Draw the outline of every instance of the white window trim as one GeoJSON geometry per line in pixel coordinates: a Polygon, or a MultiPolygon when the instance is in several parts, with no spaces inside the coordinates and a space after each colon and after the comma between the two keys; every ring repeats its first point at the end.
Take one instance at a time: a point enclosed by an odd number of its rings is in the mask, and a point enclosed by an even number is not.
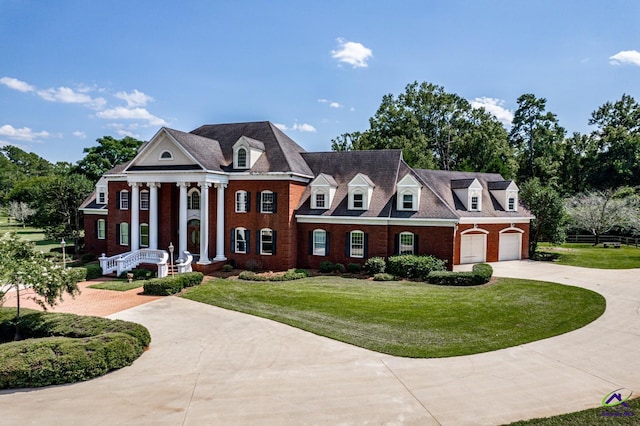
{"type": "Polygon", "coordinates": [[[129,224],[126,222],[122,222],[119,227],[120,231],[119,239],[121,247],[122,246],[129,246],[130,234],[129,224]],[[124,238],[123,238],[126,234],[126,243],[123,242],[124,238]],[[126,229],[126,232],[123,231],[126,229]]]}
{"type": "Polygon", "coordinates": [[[250,162],[249,155],[249,150],[243,146],[237,148],[235,155],[235,168],[242,169],[247,169],[250,162]],[[240,157],[239,155],[241,151],[244,151],[244,164],[240,164],[240,157]]]}
{"type": "Polygon", "coordinates": [[[327,232],[323,229],[315,229],[312,233],[312,239],[313,237],[312,246],[312,255],[317,256],[326,256],[327,232]],[[322,247],[322,252],[318,251],[320,250],[316,245],[316,233],[321,233],[324,235],[324,239],[322,247]]]}
{"type": "Polygon", "coordinates": [[[106,220],[104,219],[98,219],[97,222],[97,239],[100,240],[105,240],[106,238],[106,220]]]}
{"type": "Polygon", "coordinates": [[[122,210],[129,210],[130,206],[129,205],[129,191],[127,190],[122,190],[119,192],[120,202],[119,209],[122,210]],[[126,194],[126,196],[122,196],[126,194]]]}
{"type": "Polygon", "coordinates": [[[399,193],[398,200],[397,209],[400,211],[417,211],[417,200],[418,196],[416,190],[409,189],[405,189],[399,193]],[[404,197],[409,194],[412,198],[410,208],[406,208],[404,205],[404,197]]]}
{"type": "Polygon", "coordinates": [[[235,229],[235,233],[234,238],[235,239],[234,250],[235,253],[244,254],[248,253],[247,240],[246,238],[247,234],[247,229],[245,228],[240,227],[235,229]],[[238,239],[238,235],[241,231],[242,235],[242,241],[244,241],[244,250],[242,251],[238,250],[238,243],[240,240],[238,239]]]}
{"type": "Polygon", "coordinates": [[[158,160],[161,161],[170,161],[174,159],[173,156],[172,152],[168,150],[163,150],[159,155],[158,160]],[[169,155],[168,157],[164,157],[165,153],[168,153],[169,155]]]}
{"type": "Polygon", "coordinates": [[[273,230],[269,228],[264,228],[260,230],[260,242],[259,240],[260,248],[260,254],[269,256],[273,255],[273,230]],[[272,250],[270,253],[264,251],[263,236],[263,232],[264,234],[266,230],[271,232],[271,242],[272,250]]]}
{"type": "Polygon", "coordinates": [[[141,223],[139,227],[139,246],[143,248],[148,248],[149,246],[149,236],[150,232],[149,225],[146,223],[141,223]],[[147,244],[143,244],[143,238],[146,235],[147,244]],[[145,227],[146,225],[147,231],[145,235],[143,232],[143,227],[145,227]]]}
{"type": "Polygon", "coordinates": [[[480,194],[474,191],[469,194],[468,207],[469,205],[468,211],[478,212],[482,211],[482,194],[480,194]],[[477,204],[476,208],[473,208],[473,197],[477,198],[477,204]]]}
{"type": "Polygon", "coordinates": [[[274,194],[274,192],[269,190],[265,190],[260,193],[260,211],[261,213],[272,214],[274,209],[273,206],[273,197],[271,200],[271,204],[270,202],[271,207],[271,211],[265,211],[264,206],[265,208],[265,204],[264,199],[265,194],[274,194]]]}
{"type": "Polygon", "coordinates": [[[96,203],[102,205],[107,204],[107,193],[106,188],[102,188],[102,186],[97,192],[96,203]],[[101,199],[102,197],[102,201],[101,199]]]}
{"type": "Polygon", "coordinates": [[[367,192],[361,189],[354,189],[349,195],[349,209],[352,210],[367,210],[368,203],[367,196],[367,192]],[[355,196],[357,195],[362,195],[362,207],[356,207],[355,204],[355,196]]]}
{"type": "MultiPolygon", "coordinates": [[[[415,241],[415,234],[407,231],[399,233],[398,244],[398,254],[416,254],[414,253],[415,241]],[[404,236],[410,236],[411,238],[411,246],[410,244],[411,249],[410,253],[403,253],[403,248],[402,237],[404,236]]],[[[407,244],[403,245],[407,247],[407,244]]]]}
{"type": "Polygon", "coordinates": [[[314,209],[329,209],[328,201],[329,197],[329,194],[323,189],[318,189],[313,192],[311,204],[312,204],[311,208],[314,209]],[[318,194],[319,195],[323,195],[324,197],[324,206],[318,206],[317,199],[318,194]]]}
{"type": "MultiPolygon", "coordinates": [[[[235,194],[235,212],[238,213],[246,213],[247,211],[247,205],[248,195],[247,191],[243,190],[237,190],[235,194]],[[244,198],[244,199],[241,203],[242,209],[239,209],[239,202],[238,197],[243,194],[244,198]]],[[[245,228],[241,228],[239,229],[243,229],[245,228]]]]}
{"type": "Polygon", "coordinates": [[[364,239],[365,233],[359,230],[355,230],[350,232],[349,237],[350,241],[350,248],[349,257],[354,258],[364,258],[365,247],[365,243],[364,239]],[[361,235],[362,239],[362,254],[360,255],[354,255],[354,235],[357,235],[355,234],[361,235]]]}
{"type": "Polygon", "coordinates": [[[148,190],[141,190],[139,196],[139,202],[140,210],[146,211],[149,210],[150,203],[149,192],[148,190]],[[146,200],[143,200],[143,195],[146,195],[146,200]],[[145,204],[146,202],[146,206],[145,208],[145,204]]]}
{"type": "Polygon", "coordinates": [[[188,191],[187,198],[187,206],[188,210],[200,210],[201,206],[201,202],[202,200],[200,191],[196,188],[192,188],[188,191]],[[193,196],[194,192],[198,194],[198,206],[197,208],[193,208],[193,196]]]}

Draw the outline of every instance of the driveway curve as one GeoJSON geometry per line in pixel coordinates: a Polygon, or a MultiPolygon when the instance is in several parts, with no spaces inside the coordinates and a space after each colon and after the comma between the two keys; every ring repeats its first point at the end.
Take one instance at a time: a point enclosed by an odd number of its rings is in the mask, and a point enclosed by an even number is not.
{"type": "Polygon", "coordinates": [[[522,419],[544,417],[598,406],[603,396],[620,387],[640,392],[640,270],[596,270],[524,261],[494,263],[495,275],[544,280],[588,288],[606,296],[607,308],[602,317],[581,329],[553,338],[488,353],[442,359],[407,359],[380,354],[317,336],[285,325],[175,297],[163,298],[110,316],[147,325],[153,337],[151,348],[131,366],[91,381],[71,385],[0,392],[0,407],[2,424],[93,425],[241,425],[326,424],[453,425],[503,424],[522,419]]]}

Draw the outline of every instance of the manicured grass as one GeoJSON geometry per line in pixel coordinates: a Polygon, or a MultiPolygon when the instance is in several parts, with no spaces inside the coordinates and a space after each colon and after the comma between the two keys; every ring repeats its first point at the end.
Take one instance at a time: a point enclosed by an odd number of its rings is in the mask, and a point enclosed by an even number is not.
{"type": "Polygon", "coordinates": [[[88,286],[89,288],[106,290],[119,291],[126,291],[137,288],[141,288],[144,284],[146,280],[141,280],[133,281],[129,283],[125,280],[113,280],[95,284],[88,286]]]}
{"type": "Polygon", "coordinates": [[[605,248],[601,245],[595,246],[591,244],[566,243],[559,246],[553,246],[549,244],[539,244],[539,252],[553,253],[558,255],[557,263],[566,265],[591,268],[606,269],[621,269],[640,268],[640,248],[623,245],[619,248],[605,248]]]}
{"type": "Polygon", "coordinates": [[[37,248],[42,252],[47,253],[54,248],[60,248],[60,241],[47,240],[42,230],[37,228],[29,227],[24,227],[20,224],[17,224],[13,219],[9,225],[7,216],[0,216],[0,237],[7,232],[15,232],[21,239],[34,242],[37,248]]]}
{"type": "Polygon", "coordinates": [[[545,282],[500,278],[494,284],[465,288],[437,286],[412,282],[377,282],[336,277],[314,277],[285,283],[256,283],[230,279],[211,280],[189,290],[181,297],[279,321],[311,332],[372,350],[398,356],[427,358],[454,356],[485,352],[513,346],[557,335],[582,327],[601,315],[605,308],[605,300],[601,295],[584,289],[545,282]]]}
{"type": "Polygon", "coordinates": [[[577,412],[546,418],[515,422],[510,424],[512,426],[574,426],[597,425],[638,425],[640,421],[640,398],[627,401],[628,408],[620,405],[608,408],[603,407],[599,407],[577,412]]]}

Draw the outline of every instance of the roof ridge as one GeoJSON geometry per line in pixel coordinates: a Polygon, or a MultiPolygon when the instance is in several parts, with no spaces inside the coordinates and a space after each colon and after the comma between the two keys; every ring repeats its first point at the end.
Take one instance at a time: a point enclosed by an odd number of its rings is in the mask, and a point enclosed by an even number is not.
{"type": "Polygon", "coordinates": [[[426,180],[420,175],[419,171],[422,170],[430,170],[428,169],[414,169],[407,165],[414,173],[435,196],[445,205],[447,209],[451,212],[458,218],[462,217],[441,197],[439,193],[432,188],[426,180]]]}

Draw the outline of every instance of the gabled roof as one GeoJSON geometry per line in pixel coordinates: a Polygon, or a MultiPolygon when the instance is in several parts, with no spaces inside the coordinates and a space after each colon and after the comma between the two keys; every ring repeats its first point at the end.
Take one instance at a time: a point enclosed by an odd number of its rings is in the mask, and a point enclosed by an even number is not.
{"type": "Polygon", "coordinates": [[[232,123],[226,124],[204,125],[192,131],[191,134],[216,141],[219,145],[224,161],[223,170],[232,173],[236,170],[232,169],[233,153],[233,145],[243,136],[261,142],[264,146],[264,153],[248,172],[257,173],[277,172],[286,173],[293,173],[310,177],[314,175],[300,155],[306,151],[281,131],[271,122],[266,121],[262,122],[232,123]]]}
{"type": "Polygon", "coordinates": [[[316,176],[310,184],[313,185],[317,184],[321,181],[324,180],[329,186],[336,187],[338,185],[335,179],[330,175],[323,173],[321,173],[317,176],[316,176]]]}
{"type": "Polygon", "coordinates": [[[424,181],[428,183],[441,198],[461,217],[534,217],[529,211],[522,207],[519,208],[517,212],[505,211],[489,191],[489,182],[506,181],[500,174],[494,173],[463,172],[434,170],[416,169],[415,171],[424,181]],[[485,201],[482,205],[482,211],[476,212],[467,211],[463,204],[455,195],[452,186],[452,181],[472,181],[476,178],[483,188],[482,196],[485,201]]]}
{"type": "Polygon", "coordinates": [[[494,181],[488,182],[488,189],[491,190],[505,190],[514,182],[510,180],[503,180],[501,181],[494,181]]]}
{"type": "Polygon", "coordinates": [[[451,189],[462,189],[469,188],[471,185],[475,180],[475,178],[464,178],[462,179],[452,179],[451,182],[451,189]]]}

